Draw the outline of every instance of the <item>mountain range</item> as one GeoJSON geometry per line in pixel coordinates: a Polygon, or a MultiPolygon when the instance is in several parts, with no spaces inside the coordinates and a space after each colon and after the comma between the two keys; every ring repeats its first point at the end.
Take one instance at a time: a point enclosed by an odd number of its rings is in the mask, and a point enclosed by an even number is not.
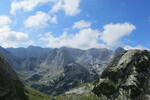
{"type": "Polygon", "coordinates": [[[27,48],[4,48],[0,47],[0,54],[4,55],[0,57],[1,58],[0,65],[0,73],[2,82],[0,86],[1,93],[0,98],[4,98],[7,100],[5,95],[9,95],[9,91],[10,93],[12,98],[22,98],[19,96],[23,96],[24,100],[30,100],[30,98],[35,98],[40,95],[43,98],[47,98],[46,100],[56,99],[57,100],[66,100],[67,98],[71,98],[67,100],[79,99],[84,100],[84,99],[89,100],[134,100],[149,100],[150,94],[149,84],[150,70],[150,55],[149,51],[145,50],[131,50],[127,51],[120,47],[114,51],[109,49],[103,48],[99,49],[93,48],[87,50],[83,50],[72,48],[65,47],[50,49],[52,48],[44,48],[31,46],[27,48]],[[35,91],[38,90],[42,92],[56,97],[52,98],[42,93],[35,91]],[[28,56],[19,55],[25,52],[28,56]],[[33,90],[37,95],[31,95],[33,90]],[[7,84],[2,88],[6,81],[7,84]],[[8,84],[12,82],[14,84],[8,84]],[[34,90],[30,88],[33,88],[37,90],[34,90]],[[18,93],[17,91],[23,91],[18,93]],[[32,54],[33,50],[35,52],[32,54]],[[11,89],[10,87],[15,87],[11,89]],[[3,91],[4,89],[8,91],[3,91]],[[29,97],[26,96],[29,95],[29,97]]]}
{"type": "Polygon", "coordinates": [[[65,92],[70,89],[75,87],[83,83],[91,82],[96,79],[98,78],[101,73],[106,67],[106,66],[111,59],[115,56],[123,52],[124,52],[121,48],[115,51],[113,51],[109,49],[104,48],[100,49],[93,48],[86,50],[80,50],[80,49],[64,47],[51,49],[52,48],[44,48],[32,46],[27,47],[29,48],[0,48],[0,52],[12,66],[17,73],[19,77],[23,82],[24,83],[31,87],[36,89],[42,92],[46,93],[50,95],[59,95],[65,92]],[[69,70],[65,70],[68,65],[72,65],[72,66],[69,70]],[[69,79],[73,79],[65,82],[66,76],[69,79]],[[59,93],[60,89],[63,89],[63,91],[59,93]],[[68,86],[68,89],[63,87],[68,86]],[[78,77],[82,75],[85,77],[78,77]],[[71,78],[74,77],[74,79],[71,78]]]}

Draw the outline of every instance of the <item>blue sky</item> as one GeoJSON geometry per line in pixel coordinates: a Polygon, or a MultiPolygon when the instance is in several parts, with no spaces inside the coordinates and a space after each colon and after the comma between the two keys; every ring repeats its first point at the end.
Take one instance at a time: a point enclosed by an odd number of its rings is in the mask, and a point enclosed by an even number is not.
{"type": "Polygon", "coordinates": [[[150,39],[149,41],[150,33],[150,0],[0,0],[0,35],[1,33],[0,41],[0,45],[4,47],[26,47],[30,45],[55,48],[56,47],[68,46],[68,47],[84,49],[95,48],[105,48],[105,47],[113,49],[119,46],[121,46],[127,49],[137,48],[142,49],[150,49],[150,39]]]}

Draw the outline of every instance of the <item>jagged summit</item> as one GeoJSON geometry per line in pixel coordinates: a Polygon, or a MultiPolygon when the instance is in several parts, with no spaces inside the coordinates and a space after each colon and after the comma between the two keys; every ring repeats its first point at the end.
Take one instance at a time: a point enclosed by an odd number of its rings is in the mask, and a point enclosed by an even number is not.
{"type": "Polygon", "coordinates": [[[119,47],[114,51],[114,55],[115,57],[127,51],[123,48],[121,47],[119,47]]]}
{"type": "Polygon", "coordinates": [[[51,48],[44,48],[37,46],[30,46],[26,48],[22,47],[18,48],[6,48],[7,50],[18,57],[22,59],[26,59],[33,58],[37,57],[43,54],[43,53],[47,53],[47,52],[51,51],[51,48]]]}

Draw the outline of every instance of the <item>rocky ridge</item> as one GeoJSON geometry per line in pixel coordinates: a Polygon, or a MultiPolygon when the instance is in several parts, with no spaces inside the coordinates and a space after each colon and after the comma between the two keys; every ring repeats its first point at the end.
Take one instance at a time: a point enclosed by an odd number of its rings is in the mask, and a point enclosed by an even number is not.
{"type": "Polygon", "coordinates": [[[100,97],[105,97],[112,100],[121,100],[119,99],[128,100],[149,100],[150,98],[150,52],[145,50],[141,51],[142,50],[131,50],[113,59],[106,69],[104,71],[101,76],[101,77],[98,81],[94,83],[95,86],[93,90],[93,93],[100,97]]]}

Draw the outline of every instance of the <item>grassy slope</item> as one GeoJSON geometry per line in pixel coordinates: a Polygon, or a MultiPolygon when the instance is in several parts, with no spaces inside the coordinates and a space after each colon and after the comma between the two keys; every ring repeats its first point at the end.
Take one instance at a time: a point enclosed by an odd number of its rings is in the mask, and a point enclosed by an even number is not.
{"type": "Polygon", "coordinates": [[[45,94],[35,90],[26,86],[25,89],[26,90],[25,94],[28,98],[30,100],[55,100],[53,98],[45,94]]]}
{"type": "Polygon", "coordinates": [[[83,84],[71,90],[70,91],[63,94],[57,97],[56,96],[56,100],[107,100],[104,98],[98,97],[94,94],[92,92],[92,85],[90,84],[83,84]]]}

